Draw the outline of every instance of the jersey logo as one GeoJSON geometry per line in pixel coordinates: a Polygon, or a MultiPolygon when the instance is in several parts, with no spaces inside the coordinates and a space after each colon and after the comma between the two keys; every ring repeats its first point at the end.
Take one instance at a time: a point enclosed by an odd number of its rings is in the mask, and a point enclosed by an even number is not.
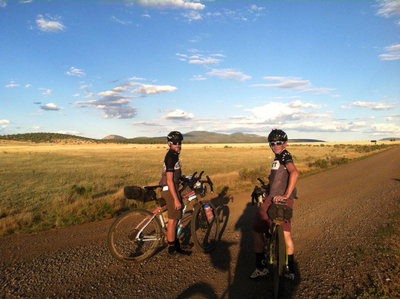
{"type": "Polygon", "coordinates": [[[274,170],[278,170],[280,166],[280,164],[279,160],[274,160],[272,164],[272,165],[271,169],[274,170]]]}
{"type": "Polygon", "coordinates": [[[174,169],[176,170],[181,169],[181,164],[179,159],[178,162],[175,164],[174,169]]]}

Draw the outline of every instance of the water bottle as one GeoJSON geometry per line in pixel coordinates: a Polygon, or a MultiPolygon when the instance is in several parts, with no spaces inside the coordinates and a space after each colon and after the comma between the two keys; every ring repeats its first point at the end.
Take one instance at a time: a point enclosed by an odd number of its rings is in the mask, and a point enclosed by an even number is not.
{"type": "Polygon", "coordinates": [[[203,208],[205,212],[208,222],[211,223],[213,219],[214,216],[213,213],[211,206],[208,204],[204,204],[203,208]]]}
{"type": "Polygon", "coordinates": [[[176,237],[178,237],[182,231],[183,229],[183,225],[184,224],[180,223],[177,225],[176,232],[176,237]]]}

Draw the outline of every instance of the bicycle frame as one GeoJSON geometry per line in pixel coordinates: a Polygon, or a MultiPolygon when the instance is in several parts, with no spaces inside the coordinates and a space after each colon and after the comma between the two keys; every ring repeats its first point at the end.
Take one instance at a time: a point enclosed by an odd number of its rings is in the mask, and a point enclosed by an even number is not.
{"type": "Polygon", "coordinates": [[[139,240],[145,242],[145,241],[149,241],[160,240],[160,238],[156,238],[152,239],[152,238],[141,239],[140,236],[143,231],[154,218],[158,215],[161,223],[161,225],[165,230],[165,223],[161,212],[165,207],[156,206],[156,208],[152,211],[153,215],[146,221],[146,218],[141,221],[135,228],[135,230],[138,230],[137,234],[136,232],[135,240],[139,240]],[[141,228],[139,231],[138,229],[140,226],[141,228]]]}
{"type": "MultiPolygon", "coordinates": [[[[192,201],[195,200],[195,204],[202,203],[198,198],[196,192],[192,189],[197,188],[201,188],[200,196],[204,196],[206,189],[204,189],[203,184],[208,183],[211,189],[211,193],[213,193],[213,185],[211,180],[207,175],[207,180],[201,180],[201,177],[204,171],[202,171],[197,178],[196,176],[197,172],[188,177],[181,177],[180,179],[182,188],[178,191],[178,195],[182,200],[183,206],[182,213],[182,217],[177,222],[177,227],[179,226],[183,218],[183,215],[187,212],[187,208],[192,201]],[[181,192],[185,186],[189,186],[192,191],[182,197],[181,192]],[[186,199],[187,204],[185,204],[183,199],[186,199]]],[[[155,209],[152,212],[153,216],[147,219],[143,219],[135,228],[136,234],[134,240],[143,241],[143,242],[148,241],[160,240],[160,238],[147,238],[145,239],[139,238],[143,231],[154,219],[158,215],[162,229],[163,228],[165,232],[167,228],[162,213],[166,208],[166,206],[161,206],[157,205],[155,209]]],[[[161,186],[146,186],[144,188],[158,188],[161,186]]],[[[178,237],[180,233],[177,229],[176,232],[176,237],[178,237]]],[[[194,204],[191,210],[194,210],[195,205],[194,204]]]]}

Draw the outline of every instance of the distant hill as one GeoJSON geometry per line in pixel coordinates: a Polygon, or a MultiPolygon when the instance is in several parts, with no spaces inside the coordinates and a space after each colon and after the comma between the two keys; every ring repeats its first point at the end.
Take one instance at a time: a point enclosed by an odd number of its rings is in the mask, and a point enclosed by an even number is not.
{"type": "Polygon", "coordinates": [[[0,140],[5,140],[25,142],[44,143],[99,143],[99,141],[95,139],[66,134],[52,133],[23,133],[25,134],[2,135],[0,136],[0,140]]]}
{"type": "Polygon", "coordinates": [[[394,137],[389,137],[391,138],[387,138],[379,139],[382,141],[393,141],[400,140],[400,138],[394,137]]]}
{"type": "MultiPolygon", "coordinates": [[[[87,143],[111,143],[134,144],[162,144],[166,143],[166,136],[158,137],[145,137],[127,138],[117,135],[109,135],[101,139],[95,139],[65,134],[51,133],[28,133],[24,134],[4,135],[0,136],[0,140],[7,140],[31,142],[42,143],[48,142],[49,143],[70,143],[74,144],[87,143]]],[[[183,134],[185,143],[193,144],[196,143],[265,143],[267,142],[266,136],[262,136],[254,134],[238,133],[227,134],[202,131],[192,131],[187,133],[183,134]]],[[[325,142],[321,140],[309,139],[290,139],[289,142],[325,142]]]]}
{"type": "Polygon", "coordinates": [[[109,135],[103,138],[101,139],[105,140],[113,140],[126,139],[125,137],[118,135],[109,135]]]}

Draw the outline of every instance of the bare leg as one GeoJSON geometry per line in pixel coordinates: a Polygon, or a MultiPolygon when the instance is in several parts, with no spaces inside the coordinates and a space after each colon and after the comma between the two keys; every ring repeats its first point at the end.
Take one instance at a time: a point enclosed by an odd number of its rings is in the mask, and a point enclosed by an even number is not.
{"type": "Polygon", "coordinates": [[[291,236],[291,232],[284,231],[284,236],[287,248],[287,254],[290,255],[294,254],[294,244],[291,236]]]}
{"type": "Polygon", "coordinates": [[[168,219],[167,232],[167,238],[168,242],[173,242],[175,241],[176,229],[177,219],[168,219]]]}

